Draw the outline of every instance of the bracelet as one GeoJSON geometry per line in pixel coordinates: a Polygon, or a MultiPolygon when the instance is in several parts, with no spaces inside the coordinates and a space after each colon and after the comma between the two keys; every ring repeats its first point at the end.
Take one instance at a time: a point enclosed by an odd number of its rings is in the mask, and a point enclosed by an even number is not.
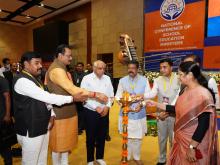
{"type": "Polygon", "coordinates": [[[196,149],[196,147],[194,147],[194,146],[190,144],[189,147],[191,149],[196,149]]]}
{"type": "Polygon", "coordinates": [[[96,98],[96,92],[93,93],[93,98],[96,98]]]}

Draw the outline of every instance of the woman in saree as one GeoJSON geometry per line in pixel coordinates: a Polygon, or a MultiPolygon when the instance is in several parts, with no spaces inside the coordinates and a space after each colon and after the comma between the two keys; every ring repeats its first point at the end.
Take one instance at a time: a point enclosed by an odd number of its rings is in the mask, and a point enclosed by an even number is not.
{"type": "Polygon", "coordinates": [[[162,113],[166,116],[175,112],[176,118],[174,130],[174,140],[170,155],[168,161],[168,165],[220,165],[218,147],[218,138],[216,121],[215,102],[214,94],[208,87],[208,82],[202,74],[199,67],[196,63],[192,62],[184,62],[180,64],[178,74],[179,72],[179,78],[182,84],[186,86],[178,98],[175,107],[168,105],[161,104],[150,100],[146,101],[147,105],[156,106],[160,109],[166,111],[162,113]]]}

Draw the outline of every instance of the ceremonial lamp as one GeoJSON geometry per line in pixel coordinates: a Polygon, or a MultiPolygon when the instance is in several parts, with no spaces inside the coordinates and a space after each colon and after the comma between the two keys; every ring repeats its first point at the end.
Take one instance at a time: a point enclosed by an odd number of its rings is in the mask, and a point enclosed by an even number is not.
{"type": "Polygon", "coordinates": [[[128,126],[128,114],[130,111],[135,112],[134,110],[130,110],[129,107],[132,103],[136,102],[140,99],[138,97],[132,98],[128,92],[123,92],[122,97],[123,98],[116,98],[116,100],[122,104],[122,108],[123,112],[122,110],[123,125],[122,140],[122,154],[121,165],[128,165],[128,159],[127,161],[128,152],[127,148],[128,136],[127,128],[128,126]]]}

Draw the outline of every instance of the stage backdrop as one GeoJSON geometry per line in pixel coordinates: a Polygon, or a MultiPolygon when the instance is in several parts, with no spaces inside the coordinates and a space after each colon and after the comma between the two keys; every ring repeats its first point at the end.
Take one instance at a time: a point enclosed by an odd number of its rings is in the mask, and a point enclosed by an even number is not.
{"type": "Polygon", "coordinates": [[[220,11],[219,13],[220,0],[213,0],[209,0],[209,6],[206,11],[206,4],[205,0],[145,0],[145,26],[144,47],[145,57],[145,70],[158,71],[159,69],[159,61],[164,58],[171,57],[174,63],[174,67],[177,68],[183,57],[189,54],[194,54],[200,56],[203,61],[205,69],[220,69],[220,59],[217,55],[217,52],[220,52],[220,40],[218,36],[220,35],[219,25],[218,21],[220,21],[220,11]],[[219,5],[212,5],[217,2],[215,1],[218,1],[219,5]],[[214,10],[215,6],[218,8],[214,10]],[[212,60],[209,59],[212,57],[212,60]]]}

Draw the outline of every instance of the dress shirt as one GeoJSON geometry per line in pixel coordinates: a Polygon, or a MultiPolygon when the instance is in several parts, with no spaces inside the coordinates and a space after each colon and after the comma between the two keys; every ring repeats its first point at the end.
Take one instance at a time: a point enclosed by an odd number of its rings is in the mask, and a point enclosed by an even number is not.
{"type": "Polygon", "coordinates": [[[39,87],[33,82],[26,78],[21,78],[19,79],[18,79],[14,86],[14,90],[19,94],[27,96],[32,98],[46,103],[47,104],[54,104],[60,106],[67,103],[71,103],[73,101],[73,97],[71,96],[67,96],[52,94],[46,91],[45,91],[39,87]]]}
{"type": "Polygon", "coordinates": [[[210,78],[208,82],[208,87],[213,90],[213,93],[214,91],[216,101],[215,106],[216,104],[216,109],[220,109],[219,94],[217,84],[214,78],[210,78]]]}
{"type": "MultiPolygon", "coordinates": [[[[212,91],[213,89],[213,91],[215,95],[216,103],[215,102],[216,108],[216,109],[220,109],[220,102],[219,98],[220,100],[219,96],[218,87],[216,82],[214,78],[210,78],[208,82],[208,86],[212,91]]],[[[171,105],[175,105],[177,99],[179,95],[176,96],[176,97],[171,104],[171,105]]],[[[178,93],[180,93],[181,89],[179,89],[178,93]]]]}
{"type": "Polygon", "coordinates": [[[174,73],[173,72],[170,78],[164,76],[160,76],[154,80],[153,88],[152,88],[151,92],[149,92],[145,91],[144,98],[146,99],[150,99],[156,97],[154,96],[158,96],[158,102],[162,103],[163,101],[163,97],[165,97],[169,98],[169,103],[167,104],[174,104],[172,103],[176,101],[174,101],[178,95],[180,88],[180,86],[178,78],[176,74],[174,73]]]}
{"type": "Polygon", "coordinates": [[[0,76],[4,77],[3,71],[4,73],[6,71],[5,67],[1,67],[0,70],[0,76]]]}
{"type": "Polygon", "coordinates": [[[155,82],[154,82],[153,87],[150,92],[148,88],[147,87],[144,94],[144,98],[149,99],[149,98],[153,98],[157,96],[159,91],[159,87],[157,83],[155,82]]]}
{"type": "Polygon", "coordinates": [[[99,102],[93,99],[89,99],[85,102],[84,107],[91,110],[95,111],[95,109],[99,106],[103,108],[106,106],[107,106],[110,108],[112,103],[112,99],[114,96],[113,88],[110,77],[106,75],[104,75],[100,78],[98,78],[94,72],[92,73],[87,75],[83,77],[81,84],[81,88],[83,88],[90,91],[99,92],[105,94],[109,99],[108,103],[106,105],[99,102]]]}

